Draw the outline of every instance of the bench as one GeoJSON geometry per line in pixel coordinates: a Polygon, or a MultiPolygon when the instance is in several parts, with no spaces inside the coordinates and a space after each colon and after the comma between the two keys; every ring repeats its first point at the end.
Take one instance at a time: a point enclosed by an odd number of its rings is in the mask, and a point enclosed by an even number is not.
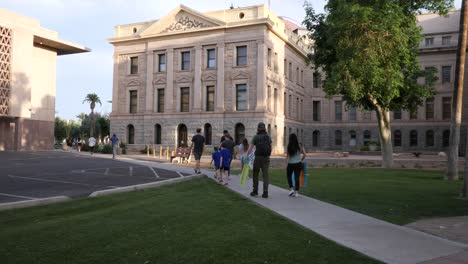
{"type": "Polygon", "coordinates": [[[185,163],[189,164],[191,160],[191,149],[188,147],[178,147],[175,152],[174,151],[171,155],[170,162],[172,163],[177,160],[179,164],[185,163]]]}

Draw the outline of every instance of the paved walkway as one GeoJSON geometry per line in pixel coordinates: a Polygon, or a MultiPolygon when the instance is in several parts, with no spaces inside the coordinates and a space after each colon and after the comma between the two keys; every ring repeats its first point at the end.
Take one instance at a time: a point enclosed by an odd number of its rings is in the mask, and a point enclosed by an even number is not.
{"type": "MultiPolygon", "coordinates": [[[[249,178],[246,185],[240,186],[238,176],[233,176],[228,188],[238,193],[260,205],[273,211],[337,243],[360,252],[375,259],[388,263],[405,264],[426,262],[431,263],[468,263],[468,259],[459,256],[466,256],[468,245],[447,240],[405,227],[392,224],[308,197],[302,196],[295,198],[288,197],[288,191],[270,184],[269,199],[248,196],[251,190],[252,182],[249,178]],[[460,259],[467,262],[451,262],[460,259]],[[457,257],[447,258],[442,258],[450,255],[457,257]]],[[[176,169],[182,172],[193,173],[193,168],[165,163],[150,162],[152,166],[167,169],[176,169]]],[[[120,156],[120,160],[139,164],[148,162],[134,160],[120,156]]],[[[207,170],[201,172],[212,178],[215,172],[207,170]]],[[[259,183],[260,189],[263,183],[259,183]]]]}

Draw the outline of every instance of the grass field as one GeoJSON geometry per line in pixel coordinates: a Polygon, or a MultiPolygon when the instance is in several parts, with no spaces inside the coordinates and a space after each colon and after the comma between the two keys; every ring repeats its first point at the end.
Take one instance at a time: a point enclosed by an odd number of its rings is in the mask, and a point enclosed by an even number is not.
{"type": "MultiPolygon", "coordinates": [[[[53,205],[0,212],[0,263],[139,263],[143,264],[156,263],[170,264],[175,263],[259,263],[263,264],[280,263],[379,263],[353,251],[342,247],[294,224],[207,179],[202,179],[145,191],[120,194],[100,198],[86,199],[53,205]]],[[[275,179],[280,184],[279,174],[275,179]]]]}
{"type": "MultiPolygon", "coordinates": [[[[311,197],[377,218],[397,224],[406,224],[424,218],[468,215],[468,200],[459,199],[459,194],[462,187],[463,181],[452,182],[443,180],[441,171],[385,169],[317,168],[311,168],[309,172],[309,183],[307,187],[302,189],[301,193],[311,197]]],[[[285,170],[279,169],[272,169],[270,183],[288,189],[285,170]]]]}

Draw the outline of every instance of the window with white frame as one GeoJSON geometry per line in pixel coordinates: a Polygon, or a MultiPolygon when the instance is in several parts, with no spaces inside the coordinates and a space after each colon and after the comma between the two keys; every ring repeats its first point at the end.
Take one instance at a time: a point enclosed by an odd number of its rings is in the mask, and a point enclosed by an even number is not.
{"type": "Polygon", "coordinates": [[[207,68],[215,68],[216,66],[216,50],[214,49],[207,49],[207,68]]]}
{"type": "Polygon", "coordinates": [[[236,49],[236,65],[238,66],[242,66],[247,65],[247,46],[237,46],[236,49]]]}
{"type": "Polygon", "coordinates": [[[190,70],[190,51],[184,51],[186,52],[181,52],[181,70],[186,71],[190,70]]]}

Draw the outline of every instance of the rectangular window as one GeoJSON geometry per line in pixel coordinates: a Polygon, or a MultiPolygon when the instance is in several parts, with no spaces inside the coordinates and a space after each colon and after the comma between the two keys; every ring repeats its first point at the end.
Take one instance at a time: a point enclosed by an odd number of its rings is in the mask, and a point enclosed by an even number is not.
{"type": "Polygon", "coordinates": [[[289,73],[288,77],[291,81],[293,77],[293,73],[292,64],[293,63],[289,62],[289,71],[288,75],[289,73]]]}
{"type": "Polygon", "coordinates": [[[247,46],[239,46],[237,47],[236,48],[236,65],[238,66],[242,66],[247,64],[247,46]]]}
{"type": "Polygon", "coordinates": [[[136,90],[132,90],[130,91],[129,92],[129,98],[130,96],[129,105],[129,113],[136,113],[137,111],[137,102],[138,98],[137,96],[137,92],[136,90]]]}
{"type": "Polygon", "coordinates": [[[275,51],[274,56],[274,72],[278,73],[278,55],[275,51]]]}
{"type": "Polygon", "coordinates": [[[428,99],[426,99],[426,119],[433,119],[434,117],[434,99],[432,98],[428,99]]]}
{"type": "Polygon", "coordinates": [[[138,72],[138,57],[131,57],[130,60],[130,74],[137,74],[138,72]]]}
{"type": "Polygon", "coordinates": [[[190,92],[189,87],[182,87],[181,90],[181,102],[180,106],[181,112],[189,112],[189,110],[190,92]]]}
{"type": "Polygon", "coordinates": [[[207,94],[206,103],[206,111],[214,111],[215,105],[215,87],[213,86],[207,86],[206,89],[206,96],[207,94]]]}
{"type": "Polygon", "coordinates": [[[442,100],[443,105],[442,106],[442,115],[444,120],[447,120],[451,118],[452,99],[451,97],[443,97],[442,100]]]}
{"type": "Polygon", "coordinates": [[[208,49],[207,52],[207,68],[215,68],[216,66],[216,60],[215,49],[208,49]]]}
{"type": "Polygon", "coordinates": [[[434,38],[432,37],[428,37],[430,38],[425,38],[425,45],[426,47],[433,46],[434,38]]]}
{"type": "Polygon", "coordinates": [[[288,115],[287,110],[288,110],[287,105],[287,95],[285,92],[284,94],[283,101],[284,99],[283,105],[284,115],[286,116],[288,115]]]}
{"type": "Polygon", "coordinates": [[[266,105],[267,103],[267,109],[268,111],[272,111],[271,104],[271,94],[272,92],[271,87],[269,84],[267,87],[267,100],[266,105]]]}
{"type": "Polygon", "coordinates": [[[304,72],[302,69],[301,71],[300,84],[303,85],[304,85],[304,72]]]}
{"type": "Polygon", "coordinates": [[[269,47],[268,49],[267,56],[267,64],[268,68],[271,68],[272,64],[272,51],[269,47]]]}
{"type": "Polygon", "coordinates": [[[349,110],[349,120],[353,121],[357,120],[357,111],[356,107],[350,107],[349,110]]]}
{"type": "Polygon", "coordinates": [[[246,111],[247,109],[247,85],[245,84],[237,84],[236,87],[236,110],[239,111],[246,111]]]}
{"type": "Polygon", "coordinates": [[[158,89],[157,92],[157,101],[158,105],[157,108],[157,112],[162,113],[164,112],[164,89],[158,89]]]}
{"type": "Polygon", "coordinates": [[[274,88],[274,105],[273,109],[274,113],[278,113],[278,89],[276,88],[274,88]]]}
{"type": "Polygon", "coordinates": [[[342,101],[335,101],[335,120],[338,121],[342,120],[342,101]]]}
{"type": "Polygon", "coordinates": [[[284,74],[285,78],[287,74],[287,61],[288,60],[284,59],[284,74]]]}
{"type": "Polygon", "coordinates": [[[451,81],[451,66],[442,66],[442,81],[443,85],[445,83],[450,83],[451,81]]]}
{"type": "Polygon", "coordinates": [[[363,120],[371,120],[371,112],[366,110],[363,112],[363,120]]]}
{"type": "Polygon", "coordinates": [[[299,73],[299,67],[297,67],[296,70],[296,84],[299,84],[299,76],[300,78],[299,73]]]}
{"type": "MultiPolygon", "coordinates": [[[[431,66],[427,66],[429,67],[425,67],[425,71],[427,75],[433,75],[433,74],[435,71],[435,67],[431,66]]],[[[425,80],[425,81],[427,85],[427,80],[425,80]]]]}
{"type": "Polygon", "coordinates": [[[397,120],[401,120],[402,116],[402,114],[401,109],[397,109],[399,110],[395,110],[393,111],[394,119],[397,120]]]}
{"type": "Polygon", "coordinates": [[[314,72],[313,75],[313,88],[319,88],[320,86],[320,74],[318,72],[314,72]]]}
{"type": "Polygon", "coordinates": [[[181,70],[190,70],[190,51],[185,51],[187,52],[181,52],[181,70]]]}
{"type": "Polygon", "coordinates": [[[313,121],[320,121],[321,113],[320,114],[321,108],[320,110],[321,106],[320,108],[321,102],[319,101],[313,101],[313,121]]]}
{"type": "Polygon", "coordinates": [[[166,55],[164,54],[158,54],[158,72],[165,72],[166,70],[166,55]]]}
{"type": "Polygon", "coordinates": [[[442,45],[450,45],[451,43],[451,36],[443,36],[442,39],[442,45]]]}

